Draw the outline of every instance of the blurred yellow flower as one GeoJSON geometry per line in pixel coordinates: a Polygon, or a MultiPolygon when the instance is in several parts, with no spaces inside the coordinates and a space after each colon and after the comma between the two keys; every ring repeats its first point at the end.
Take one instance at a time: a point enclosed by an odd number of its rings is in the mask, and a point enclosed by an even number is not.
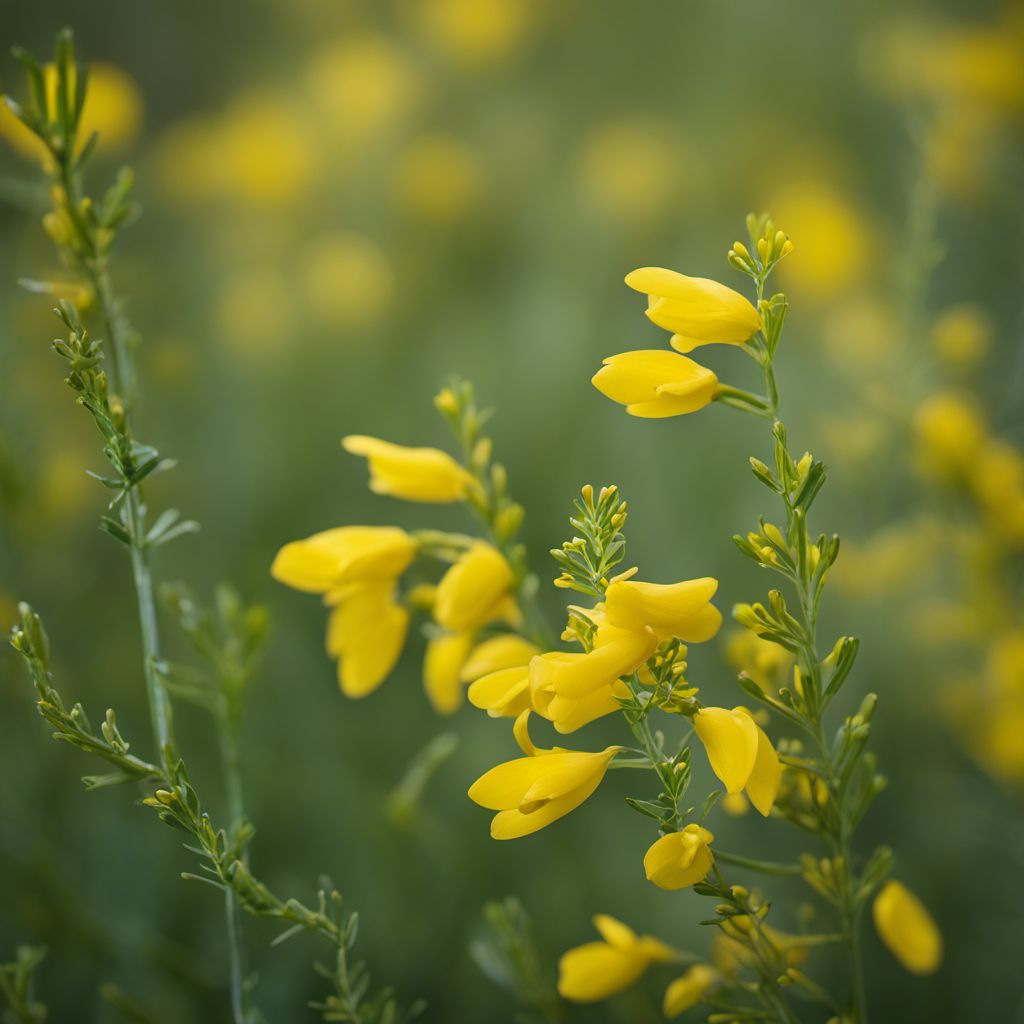
{"type": "Polygon", "coordinates": [[[362,328],[377,322],[392,306],[396,289],[394,270],[386,253],[371,239],[351,232],[339,231],[315,239],[306,250],[301,263],[302,285],[311,310],[324,321],[332,326],[362,328]]]}
{"type": "Polygon", "coordinates": [[[460,63],[481,67],[506,58],[517,50],[525,37],[533,19],[535,0],[420,0],[414,7],[416,20],[422,32],[441,50],[460,63]]]}
{"type": "Polygon", "coordinates": [[[718,587],[718,580],[711,578],[701,578],[667,585],[648,583],[632,580],[614,580],[606,589],[604,614],[609,625],[628,630],[643,630],[646,626],[654,631],[661,641],[675,637],[690,643],[702,642],[711,639],[721,626],[722,615],[710,602],[718,587]]]}
{"type": "Polygon", "coordinates": [[[710,965],[699,963],[689,968],[684,974],[670,983],[665,993],[663,1003],[663,1013],[666,1018],[672,1019],[698,1004],[706,993],[715,983],[720,976],[710,965]]]}
{"type": "Polygon", "coordinates": [[[643,418],[659,418],[695,412],[709,404],[716,393],[719,381],[713,372],[684,356],[661,350],[636,350],[606,358],[601,369],[592,377],[592,383],[605,396],[626,407],[627,414],[643,418]]]}
{"type": "Polygon", "coordinates": [[[483,541],[475,541],[446,572],[438,585],[434,607],[434,617],[438,624],[452,632],[472,631],[499,617],[515,617],[516,612],[511,595],[515,580],[512,569],[505,558],[497,548],[483,541]]]}
{"type": "Polygon", "coordinates": [[[272,360],[289,350],[289,343],[294,339],[294,327],[292,321],[293,304],[291,295],[281,280],[280,273],[267,267],[241,270],[228,278],[218,298],[215,313],[216,329],[235,359],[249,363],[254,359],[272,360]]]}
{"type": "Polygon", "coordinates": [[[415,139],[398,157],[394,186],[397,202],[406,213],[429,224],[449,224],[464,216],[479,200],[482,188],[482,176],[477,154],[466,144],[453,137],[437,134],[415,139]]]}
{"type": "Polygon", "coordinates": [[[691,277],[663,268],[648,267],[635,270],[626,276],[625,283],[631,288],[648,296],[647,317],[658,326],[673,333],[670,343],[678,352],[687,353],[700,346],[710,344],[743,344],[762,328],[761,315],[743,295],[713,280],[691,277]]]}
{"type": "MultiPolygon", "coordinates": [[[[105,63],[90,63],[87,93],[79,127],[79,147],[83,147],[94,132],[98,134],[97,153],[111,153],[120,150],[135,141],[141,128],[143,113],[142,96],[134,79],[121,69],[105,63]]],[[[18,120],[5,103],[0,102],[0,133],[19,154],[30,159],[44,159],[45,148],[42,142],[18,120]]],[[[55,66],[46,65],[44,71],[50,111],[55,111],[57,78],[55,66]]]]}
{"type": "Polygon", "coordinates": [[[349,435],[342,439],[342,446],[350,453],[367,458],[370,472],[369,488],[375,493],[412,501],[435,503],[447,503],[461,500],[473,478],[454,458],[442,450],[428,447],[405,447],[365,435],[349,435]]]}
{"type": "Polygon", "coordinates": [[[738,793],[744,790],[754,807],[765,817],[769,814],[778,792],[781,776],[781,766],[776,752],[769,739],[747,710],[741,707],[731,709],[704,707],[694,717],[695,730],[705,747],[714,773],[723,783],[729,793],[738,793]]]}
{"type": "Polygon", "coordinates": [[[422,87],[414,67],[405,52],[385,35],[369,32],[352,32],[327,44],[312,57],[306,76],[307,86],[315,109],[319,112],[321,133],[353,148],[355,152],[392,128],[412,111],[418,100],[422,87]]]}
{"type": "Polygon", "coordinates": [[[391,672],[401,653],[409,622],[409,612],[394,600],[394,581],[389,579],[356,584],[330,596],[329,601],[337,602],[331,613],[328,623],[326,645],[328,655],[338,660],[338,679],[342,693],[349,698],[361,698],[373,692],[391,672]]]}
{"type": "Polygon", "coordinates": [[[692,822],[679,831],[662,836],[648,850],[644,858],[645,876],[658,887],[669,890],[685,888],[703,880],[712,868],[713,859],[710,847],[714,837],[710,831],[692,822]]]}
{"type": "Polygon", "coordinates": [[[271,567],[272,578],[290,587],[309,593],[326,593],[353,583],[394,579],[402,573],[413,560],[418,546],[413,537],[397,527],[363,526],[346,526],[323,531],[305,539],[285,544],[277,554],[271,567]]]}
{"type": "Polygon", "coordinates": [[[931,344],[937,355],[948,365],[956,369],[970,369],[982,361],[990,348],[992,337],[992,324],[981,307],[970,305],[949,306],[939,313],[933,323],[931,331],[931,344]]]}
{"type": "Polygon", "coordinates": [[[739,967],[756,967],[756,958],[744,941],[755,927],[759,934],[785,964],[796,968],[808,959],[808,947],[800,941],[800,937],[784,933],[763,922],[754,923],[748,915],[736,915],[726,919],[720,930],[712,939],[712,958],[715,966],[721,973],[732,975],[739,967]]]}
{"type": "Polygon", "coordinates": [[[560,748],[545,750],[537,749],[530,740],[527,727],[530,712],[526,710],[516,719],[514,733],[526,756],[499,765],[487,772],[470,787],[468,795],[478,805],[497,812],[491,823],[491,836],[501,841],[531,834],[561,818],[582,804],[597,788],[603,779],[610,761],[621,748],[614,745],[595,753],[571,751],[560,748]]]}
{"type": "Polygon", "coordinates": [[[511,632],[493,636],[479,643],[472,651],[463,668],[463,680],[468,681],[475,680],[487,674],[502,670],[520,667],[525,668],[533,657],[540,652],[536,645],[519,635],[511,632]]]}
{"type": "Polygon", "coordinates": [[[423,667],[424,689],[435,711],[445,715],[453,714],[463,703],[463,682],[461,676],[462,669],[473,645],[473,634],[469,632],[442,633],[428,640],[423,667]]]}
{"type": "Polygon", "coordinates": [[[774,196],[770,204],[777,223],[786,223],[789,234],[800,239],[799,251],[781,264],[779,272],[787,282],[787,290],[807,299],[829,300],[859,283],[869,268],[875,247],[874,230],[850,198],[825,181],[804,181],[788,186],[774,196]]]}
{"type": "Polygon", "coordinates": [[[876,929],[884,944],[909,972],[921,975],[933,974],[939,967],[944,953],[942,937],[933,919],[919,899],[897,880],[890,880],[880,888],[874,899],[872,911],[876,929]]]}
{"type": "Polygon", "coordinates": [[[767,693],[775,693],[785,681],[787,674],[795,659],[794,655],[778,644],[760,637],[749,629],[738,629],[730,632],[726,642],[726,658],[737,670],[746,674],[755,684],[767,693]]]}
{"type": "Polygon", "coordinates": [[[574,1002],[587,1003],[600,1001],[627,989],[639,979],[651,964],[674,961],[677,957],[674,951],[659,940],[650,936],[638,936],[632,929],[608,915],[597,915],[592,921],[603,939],[568,950],[561,958],[559,968],[558,991],[563,998],[574,1002]]]}
{"type": "Polygon", "coordinates": [[[952,392],[940,392],[929,397],[915,410],[914,429],[917,446],[917,460],[920,469],[928,475],[946,479],[957,479],[969,470],[986,438],[986,430],[983,420],[969,397],[952,392]]]}
{"type": "Polygon", "coordinates": [[[579,177],[584,196],[600,211],[627,226],[651,223],[673,207],[683,170],[675,150],[676,126],[639,118],[631,118],[599,125],[584,139],[579,158],[579,177]]]}

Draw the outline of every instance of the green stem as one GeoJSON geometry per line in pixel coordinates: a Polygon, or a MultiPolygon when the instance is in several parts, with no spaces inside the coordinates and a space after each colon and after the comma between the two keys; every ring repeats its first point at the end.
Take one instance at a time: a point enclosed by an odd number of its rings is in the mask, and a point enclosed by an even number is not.
{"type": "Polygon", "coordinates": [[[716,847],[714,851],[714,856],[717,860],[764,874],[779,876],[800,876],[804,871],[799,865],[783,864],[759,860],[724,851],[716,847]]]}

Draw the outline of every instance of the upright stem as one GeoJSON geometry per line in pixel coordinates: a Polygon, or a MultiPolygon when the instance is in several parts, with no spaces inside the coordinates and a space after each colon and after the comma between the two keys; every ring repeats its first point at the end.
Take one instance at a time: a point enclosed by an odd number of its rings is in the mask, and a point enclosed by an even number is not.
{"type": "MultiPolygon", "coordinates": [[[[845,804],[843,788],[825,732],[821,696],[821,661],[817,647],[817,619],[814,596],[806,579],[798,572],[794,582],[799,604],[804,642],[800,651],[801,669],[807,672],[810,693],[814,699],[806,702],[810,728],[818,747],[821,764],[827,780],[829,798],[836,804],[836,823],[833,829],[822,819],[829,845],[841,871],[842,885],[838,909],[843,937],[848,950],[851,990],[851,1024],[867,1024],[867,1015],[860,943],[860,913],[855,907],[855,886],[852,868],[852,829],[845,804]]],[[[781,425],[778,415],[778,393],[772,364],[773,360],[769,354],[764,363],[765,383],[772,407],[773,427],[781,425]]],[[[788,496],[784,495],[788,534],[792,528],[794,511],[788,496]]],[[[760,300],[764,283],[759,281],[758,294],[760,300]]]]}
{"type": "MultiPolygon", "coordinates": [[[[160,644],[154,591],[145,536],[144,509],[138,485],[127,489],[125,499],[130,538],[130,555],[134,580],[143,650],[144,672],[155,740],[158,746],[161,763],[166,767],[174,744],[172,711],[169,696],[157,669],[160,658],[160,644]]],[[[106,268],[91,260],[87,264],[102,312],[107,334],[114,356],[115,387],[126,401],[126,418],[134,373],[131,353],[119,327],[115,301],[106,268]]]]}

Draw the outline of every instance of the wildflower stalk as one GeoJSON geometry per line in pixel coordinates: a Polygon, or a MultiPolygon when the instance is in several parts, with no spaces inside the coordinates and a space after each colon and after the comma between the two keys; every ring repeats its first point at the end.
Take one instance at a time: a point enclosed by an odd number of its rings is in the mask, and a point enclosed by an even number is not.
{"type": "Polygon", "coordinates": [[[28,73],[33,101],[25,107],[5,97],[12,111],[44,144],[54,207],[42,221],[64,261],[88,281],[107,346],[91,339],[73,303],[61,302],[57,311],[69,334],[52,347],[68,363],[67,381],[105,438],[104,452],[116,475],[90,474],[115,493],[100,526],[129,549],[142,639],[144,676],[158,755],[154,763],[132,755],[110,709],[97,734],[80,704],[68,710],[52,683],[48,667],[48,644],[39,617],[21,604],[21,622],[12,630],[11,643],[25,658],[33,678],[39,711],[54,728],[54,736],[104,760],[114,771],[82,779],[89,789],[135,781],[158,787],[142,803],[157,810],[162,821],[188,834],[197,845],[187,847],[202,856],[202,874],[185,873],[182,878],[206,882],[224,891],[231,966],[231,999],[234,1024],[251,1024],[255,1012],[250,1008],[241,914],[277,918],[290,925],[278,942],[299,931],[316,932],[329,941],[335,953],[332,968],[317,967],[336,989],[318,1008],[325,1019],[365,1023],[403,1020],[387,989],[367,999],[368,977],[362,965],[349,966],[348,953],[355,940],[357,917],[342,912],[340,893],[321,889],[316,910],[276,895],[249,872],[248,845],[254,831],[244,815],[239,736],[242,691],[251,672],[266,622],[261,609],[242,609],[233,593],[222,589],[218,604],[220,635],[210,631],[211,619],[186,596],[172,592],[172,602],[186,631],[213,669],[212,679],[170,665],[162,658],[150,550],[198,528],[170,508],[149,524],[141,485],[145,479],[174,465],[134,439],[130,418],[136,403],[135,342],[112,285],[108,257],[119,228],[137,216],[137,205],[131,200],[132,174],[123,169],[100,203],[83,194],[82,169],[94,145],[95,134],[79,146],[78,128],[86,93],[87,73],[75,65],[71,30],[59,33],[54,62],[56,81],[53,97],[47,91],[43,68],[23,50],[14,51],[28,73]],[[191,781],[174,740],[170,690],[209,708],[216,722],[230,822],[228,830],[215,828],[191,781]],[[109,375],[103,369],[104,352],[110,352],[109,375]]]}
{"type": "MultiPolygon", "coordinates": [[[[786,524],[781,531],[761,521],[761,533],[735,538],[739,548],[762,565],[786,576],[795,594],[798,612],[792,616],[778,590],[770,592],[769,610],[762,605],[736,607],[735,617],[761,636],[782,644],[796,654],[796,693],[782,692],[783,701],[759,697],[802,727],[812,737],[818,757],[787,762],[807,772],[825,787],[825,797],[814,801],[815,825],[831,857],[827,887],[805,861],[803,873],[835,906],[849,963],[851,1024],[866,1024],[867,1018],[860,938],[865,881],[876,883],[881,878],[858,878],[854,871],[853,833],[858,819],[884,782],[873,775],[857,793],[853,774],[860,766],[876,696],[869,694],[857,715],[847,720],[835,744],[828,742],[825,729],[825,712],[851,668],[858,644],[851,638],[841,638],[827,659],[822,659],[818,647],[818,616],[826,574],[838,554],[838,537],[810,539],[806,513],[825,480],[825,468],[808,454],[795,460],[787,447],[787,432],[780,415],[780,398],[773,365],[782,333],[787,304],[783,294],[765,299],[765,285],[776,263],[786,254],[787,240],[767,219],[750,217],[747,222],[755,258],[738,243],[730,253],[730,261],[754,280],[765,329],[747,345],[747,351],[762,367],[775,456],[775,474],[757,459],[750,460],[756,476],[781,498],[786,524]]],[[[886,851],[881,851],[874,868],[886,869],[886,851]]],[[[758,696],[758,687],[748,681],[747,692],[758,696]]]]}

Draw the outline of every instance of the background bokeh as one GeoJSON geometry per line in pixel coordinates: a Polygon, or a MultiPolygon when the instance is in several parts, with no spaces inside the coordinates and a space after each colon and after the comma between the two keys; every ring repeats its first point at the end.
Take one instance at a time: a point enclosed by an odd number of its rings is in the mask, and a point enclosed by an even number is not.
{"type": "MultiPolygon", "coordinates": [[[[629,560],[657,580],[717,575],[722,607],[761,596],[765,584],[728,539],[752,526],[764,495],[745,465],[749,453],[768,454],[759,424],[718,408],[682,420],[632,421],[587,383],[604,355],[662,341],[621,279],[634,265],[663,265],[740,284],[723,257],[749,209],[769,209],[797,246],[779,273],[792,304],[780,374],[794,446],[812,448],[833,470],[814,522],[844,538],[823,630],[861,635],[864,650],[845,700],[879,692],[874,747],[891,784],[863,825],[863,846],[886,841],[898,851],[897,872],[933,909],[948,943],[944,968],[932,979],[910,979],[869,936],[870,1004],[876,1021],[1023,1021],[1024,659],[1020,649],[1024,474],[1015,446],[1024,442],[1021,293],[1024,6],[986,1],[839,4],[583,0],[224,0],[48,2],[0,9],[0,41],[46,54],[60,25],[73,23],[84,56],[100,64],[90,116],[104,134],[91,174],[98,185],[125,160],[135,165],[145,217],[125,234],[114,272],[143,341],[141,434],[181,465],[152,484],[154,504],[174,503],[204,528],[164,551],[156,571],[207,592],[226,578],[273,613],[269,657],[247,701],[245,778],[257,869],[278,890],[312,898],[318,872],[328,872],[362,914],[360,949],[378,978],[429,1002],[429,1021],[511,1020],[512,1005],[468,957],[485,901],[515,893],[533,917],[546,960],[590,937],[589,916],[603,910],[684,947],[706,948],[699,897],[653,889],[639,870],[650,829],[621,802],[632,773],[614,773],[586,806],[536,837],[501,845],[487,838],[488,815],[465,798],[468,782],[514,749],[506,726],[468,708],[446,721],[431,713],[419,682],[422,640],[414,637],[392,679],[366,702],[345,702],[322,650],[323,614],[316,601],[271,583],[267,567],[282,542],[342,523],[463,526],[459,510],[405,506],[367,492],[364,464],[340,451],[339,437],[357,431],[409,444],[448,442],[430,398],[452,373],[474,380],[514,494],[528,509],[524,534],[552,622],[562,613],[547,550],[564,539],[570,499],[583,482],[616,482],[631,504],[629,560]],[[406,822],[389,819],[386,798],[426,742],[449,729],[460,741],[406,822]]],[[[167,1022],[226,1019],[222,905],[208,890],[179,881],[192,857],[122,789],[83,793],[84,757],[48,741],[17,657],[0,654],[0,954],[27,940],[51,948],[39,984],[57,1022],[114,1019],[95,993],[111,979],[167,1022]]],[[[0,183],[0,620],[13,622],[15,600],[28,599],[48,622],[59,687],[97,713],[110,704],[141,750],[148,739],[133,599],[124,554],[95,528],[105,495],[81,470],[102,468],[93,428],[61,382],[49,300],[16,287],[18,277],[68,282],[38,224],[47,199],[4,114],[0,183]]],[[[251,925],[261,1007],[269,1020],[303,1020],[319,990],[312,939],[267,949],[273,929],[251,925]]],[[[216,799],[217,748],[207,719],[183,707],[179,731],[193,772],[216,799]]],[[[783,855],[791,838],[770,822],[717,815],[722,846],[783,855]]],[[[720,703],[739,700],[722,641],[693,652],[691,678],[720,703]]],[[[569,1019],[636,1022],[659,1019],[654,983],[569,1019]]],[[[757,386],[739,352],[703,350],[720,377],[757,386]]],[[[801,890],[781,888],[777,921],[792,928],[801,890]]],[[[16,62],[2,58],[0,87],[21,94],[16,62]]],[[[604,721],[587,730],[596,744],[615,727],[604,721]]]]}

